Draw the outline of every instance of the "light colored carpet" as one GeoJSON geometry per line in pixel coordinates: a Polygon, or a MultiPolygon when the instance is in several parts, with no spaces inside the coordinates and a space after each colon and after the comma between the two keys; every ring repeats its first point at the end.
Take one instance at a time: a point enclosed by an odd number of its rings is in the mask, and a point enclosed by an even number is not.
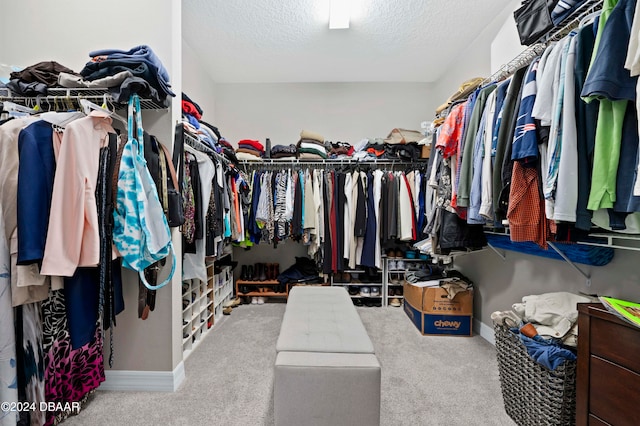
{"type": "MultiPolygon", "coordinates": [[[[264,305],[244,305],[237,308],[211,333],[185,362],[187,380],[176,393],[98,391],[79,414],[65,421],[65,425],[259,425],[272,425],[274,421],[272,401],[273,369],[275,358],[275,346],[286,304],[268,303],[264,305]]],[[[503,409],[494,348],[480,337],[437,337],[421,336],[400,308],[362,308],[358,311],[371,338],[382,367],[382,391],[381,425],[447,425],[514,425],[503,409]]],[[[357,418],[352,423],[358,425],[357,418]]]]}

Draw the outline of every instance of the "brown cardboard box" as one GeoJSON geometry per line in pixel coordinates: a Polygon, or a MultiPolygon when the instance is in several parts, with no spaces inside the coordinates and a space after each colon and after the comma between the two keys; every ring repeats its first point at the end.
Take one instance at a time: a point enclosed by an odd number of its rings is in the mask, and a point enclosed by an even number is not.
{"type": "Polygon", "coordinates": [[[457,293],[453,299],[449,299],[445,289],[438,287],[417,287],[405,281],[403,286],[404,296],[404,310],[407,315],[423,335],[449,335],[472,336],[473,300],[473,289],[457,293]]]}
{"type": "Polygon", "coordinates": [[[430,158],[431,150],[431,145],[422,145],[421,152],[421,157],[419,158],[426,159],[430,158]]]}

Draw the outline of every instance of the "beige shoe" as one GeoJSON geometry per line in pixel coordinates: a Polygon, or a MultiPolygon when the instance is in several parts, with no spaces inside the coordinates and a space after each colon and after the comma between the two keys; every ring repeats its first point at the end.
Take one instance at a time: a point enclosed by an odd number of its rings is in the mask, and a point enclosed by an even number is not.
{"type": "Polygon", "coordinates": [[[389,301],[389,305],[395,307],[400,307],[401,305],[401,303],[399,299],[397,298],[393,298],[389,301]]]}
{"type": "Polygon", "coordinates": [[[228,306],[230,307],[224,307],[223,311],[223,315],[230,315],[232,311],[232,307],[228,306]]]}

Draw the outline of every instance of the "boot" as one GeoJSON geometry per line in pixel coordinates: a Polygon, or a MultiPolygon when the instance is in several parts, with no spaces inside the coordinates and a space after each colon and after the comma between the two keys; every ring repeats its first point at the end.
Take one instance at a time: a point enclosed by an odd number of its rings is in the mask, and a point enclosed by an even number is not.
{"type": "Polygon", "coordinates": [[[266,265],[262,263],[258,265],[260,265],[259,275],[258,279],[261,281],[265,281],[267,279],[266,274],[266,265]]]}
{"type": "Polygon", "coordinates": [[[258,281],[259,280],[260,272],[260,268],[262,264],[258,263],[256,263],[255,265],[254,263],[254,268],[252,276],[252,280],[254,281],[258,281]]]}
{"type": "Polygon", "coordinates": [[[273,280],[276,280],[280,274],[280,272],[279,263],[274,263],[273,266],[273,280]]]}
{"type": "Polygon", "coordinates": [[[248,279],[247,274],[248,270],[247,265],[242,265],[241,271],[240,280],[246,280],[248,279]]]}
{"type": "Polygon", "coordinates": [[[247,268],[246,280],[249,281],[253,279],[254,272],[254,268],[253,265],[248,265],[247,268]]]}
{"type": "Polygon", "coordinates": [[[272,263],[265,263],[264,266],[265,270],[265,274],[266,280],[272,280],[272,263]]]}

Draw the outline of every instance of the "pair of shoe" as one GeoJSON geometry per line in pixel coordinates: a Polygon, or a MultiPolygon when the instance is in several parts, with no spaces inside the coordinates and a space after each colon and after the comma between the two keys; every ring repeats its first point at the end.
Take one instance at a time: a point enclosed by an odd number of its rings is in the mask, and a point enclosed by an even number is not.
{"type": "Polygon", "coordinates": [[[256,281],[275,280],[280,273],[279,268],[279,263],[257,263],[253,265],[242,265],[241,274],[240,279],[247,281],[256,281]]]}
{"type": "Polygon", "coordinates": [[[402,272],[390,272],[389,275],[389,283],[393,285],[402,285],[403,279],[404,281],[404,277],[402,272]]]}
{"type": "Polygon", "coordinates": [[[334,280],[343,283],[347,283],[351,282],[352,278],[351,274],[347,272],[342,272],[344,273],[336,273],[334,276],[334,280]]]}
{"type": "Polygon", "coordinates": [[[389,302],[389,305],[393,307],[400,307],[402,303],[401,303],[400,299],[396,298],[392,298],[389,302]]]}
{"type": "Polygon", "coordinates": [[[241,270],[241,274],[239,279],[243,281],[256,281],[260,279],[260,272],[258,268],[258,264],[254,265],[242,265],[241,270]]]}
{"type": "Polygon", "coordinates": [[[266,279],[269,280],[276,280],[277,278],[280,274],[280,268],[279,263],[267,263],[265,264],[264,264],[266,279]]]}
{"type": "Polygon", "coordinates": [[[404,271],[405,269],[405,263],[403,260],[399,260],[395,261],[396,260],[390,260],[392,261],[388,261],[388,269],[391,271],[404,271]]]}
{"type": "Polygon", "coordinates": [[[355,286],[350,286],[349,285],[348,290],[349,295],[353,296],[357,296],[358,295],[360,291],[359,287],[355,286]]]}
{"type": "Polygon", "coordinates": [[[251,300],[251,304],[257,304],[261,305],[265,303],[265,298],[263,297],[252,297],[251,300]]]}
{"type": "Polygon", "coordinates": [[[238,297],[235,298],[230,300],[224,303],[223,306],[225,308],[227,307],[234,308],[240,305],[241,303],[241,299],[238,297]]]}
{"type": "Polygon", "coordinates": [[[404,253],[402,250],[398,249],[389,249],[387,252],[387,256],[388,258],[397,259],[403,259],[404,257],[404,253]]]}

